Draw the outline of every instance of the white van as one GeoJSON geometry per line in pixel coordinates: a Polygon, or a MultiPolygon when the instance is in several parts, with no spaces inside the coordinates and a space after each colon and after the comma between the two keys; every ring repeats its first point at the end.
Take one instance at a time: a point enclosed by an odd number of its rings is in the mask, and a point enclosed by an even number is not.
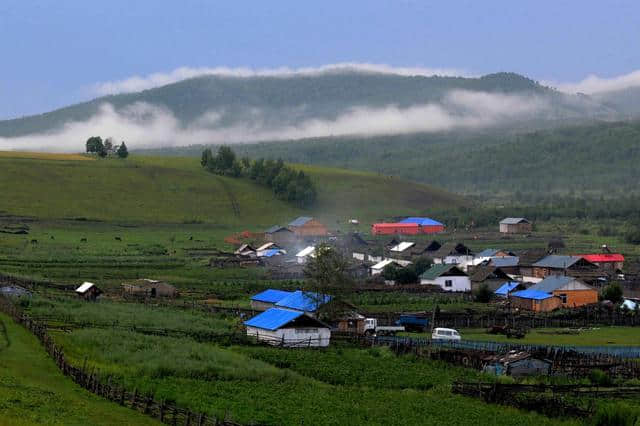
{"type": "Polygon", "coordinates": [[[453,329],[445,328],[435,328],[432,333],[432,340],[461,340],[461,337],[457,330],[453,329]]]}

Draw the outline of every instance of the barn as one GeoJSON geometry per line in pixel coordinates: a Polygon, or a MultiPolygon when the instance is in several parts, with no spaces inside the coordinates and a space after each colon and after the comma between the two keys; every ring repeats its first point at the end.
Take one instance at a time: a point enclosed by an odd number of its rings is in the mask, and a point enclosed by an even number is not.
{"type": "Polygon", "coordinates": [[[425,284],[438,285],[445,291],[453,291],[458,292],[471,290],[471,283],[468,275],[454,264],[438,264],[433,266],[422,274],[420,276],[420,284],[427,285],[425,284]]]}
{"type": "Polygon", "coordinates": [[[278,308],[271,308],[245,322],[247,336],[254,337],[259,341],[262,341],[272,345],[279,345],[287,347],[325,347],[329,345],[331,334],[330,327],[326,324],[313,317],[306,314],[304,312],[278,308]]]}
{"type": "Polygon", "coordinates": [[[288,224],[288,228],[298,237],[313,237],[326,236],[328,235],[328,231],[327,227],[312,217],[307,217],[303,216],[297,218],[288,224]]]}
{"type": "Polygon", "coordinates": [[[513,233],[517,234],[530,233],[532,232],[532,223],[527,219],[522,217],[518,218],[509,217],[504,219],[499,222],[499,229],[500,233],[513,233]]]}

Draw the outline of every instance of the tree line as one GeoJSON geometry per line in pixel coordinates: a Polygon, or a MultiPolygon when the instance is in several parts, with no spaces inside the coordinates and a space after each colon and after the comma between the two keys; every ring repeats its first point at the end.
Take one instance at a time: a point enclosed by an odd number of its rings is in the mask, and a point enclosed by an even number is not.
{"type": "Polygon", "coordinates": [[[93,136],[88,138],[85,144],[86,152],[96,154],[103,158],[111,154],[116,154],[120,158],[126,158],[128,155],[128,148],[123,140],[120,145],[114,145],[112,138],[108,138],[104,140],[99,136],[93,136]]]}
{"type": "Polygon", "coordinates": [[[282,159],[275,160],[260,158],[254,161],[246,157],[238,159],[234,151],[229,146],[220,146],[215,156],[209,147],[202,152],[201,161],[202,167],[215,174],[234,177],[246,177],[272,189],[277,198],[297,205],[301,207],[309,207],[316,201],[317,193],[315,186],[308,175],[301,171],[297,171],[286,165],[282,159]]]}

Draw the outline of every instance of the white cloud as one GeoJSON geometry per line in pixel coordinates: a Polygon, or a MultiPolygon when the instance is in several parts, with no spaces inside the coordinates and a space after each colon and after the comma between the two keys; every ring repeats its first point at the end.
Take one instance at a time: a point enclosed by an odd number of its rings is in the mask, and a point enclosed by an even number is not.
{"type": "Polygon", "coordinates": [[[359,63],[346,62],[315,67],[292,68],[286,67],[256,69],[245,67],[204,67],[198,68],[182,67],[166,73],[155,73],[144,76],[135,76],[121,80],[98,83],[91,88],[92,93],[99,95],[106,95],[139,91],[174,83],[186,79],[207,75],[213,75],[233,77],[249,77],[262,76],[283,77],[295,75],[309,75],[352,70],[409,76],[419,75],[424,76],[440,75],[445,76],[461,76],[469,74],[461,70],[446,68],[404,67],[395,67],[383,64],[359,63]]]}
{"type": "Polygon", "coordinates": [[[578,82],[572,83],[544,82],[544,84],[556,88],[561,91],[568,93],[574,93],[597,94],[607,92],[623,90],[634,87],[640,87],[640,70],[637,70],[624,75],[608,78],[604,78],[594,75],[590,75],[578,82]]]}
{"type": "Polygon", "coordinates": [[[527,118],[550,107],[544,99],[529,95],[513,95],[463,91],[453,91],[446,96],[443,102],[401,108],[393,104],[380,108],[357,107],[351,109],[332,120],[318,118],[276,125],[262,119],[261,111],[252,111],[241,124],[225,126],[220,123],[221,111],[209,111],[188,126],[184,126],[170,111],[150,104],[137,103],[117,112],[111,104],[103,104],[98,113],[86,121],[68,123],[58,131],[12,138],[0,138],[0,150],[35,150],[65,152],[75,152],[82,150],[84,142],[90,135],[113,137],[116,141],[125,140],[130,148],[144,148],[195,144],[252,142],[272,140],[286,140],[316,137],[355,135],[367,136],[477,128],[496,124],[509,120],[527,118]]]}

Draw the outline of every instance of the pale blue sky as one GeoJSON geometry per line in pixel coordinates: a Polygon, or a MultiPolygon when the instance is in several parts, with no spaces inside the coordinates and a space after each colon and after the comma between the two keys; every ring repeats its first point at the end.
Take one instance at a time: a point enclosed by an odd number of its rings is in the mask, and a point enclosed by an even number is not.
{"type": "Polygon", "coordinates": [[[220,66],[257,68],[318,66],[341,62],[361,62],[401,66],[462,69],[473,75],[499,71],[515,71],[541,81],[575,82],[593,74],[607,78],[629,73],[640,68],[640,1],[512,1],[385,1],[379,0],[343,1],[214,1],[110,0],[106,2],[75,0],[1,0],[0,5],[0,119],[42,112],[95,96],[91,89],[96,83],[125,79],[131,76],[170,71],[179,67],[215,67],[220,66]]]}

